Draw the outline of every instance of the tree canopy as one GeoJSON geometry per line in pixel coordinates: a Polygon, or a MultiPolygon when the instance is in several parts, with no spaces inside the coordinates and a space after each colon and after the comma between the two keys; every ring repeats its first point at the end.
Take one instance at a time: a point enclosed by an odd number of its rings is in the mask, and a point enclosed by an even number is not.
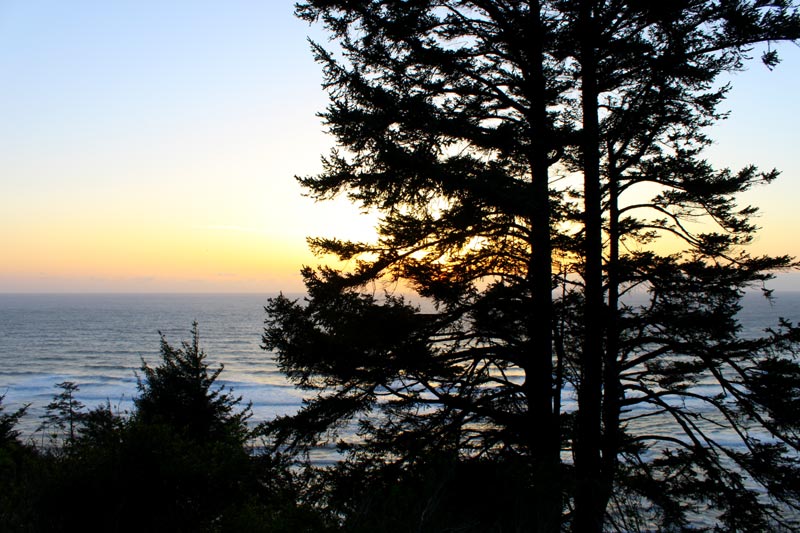
{"type": "Polygon", "coordinates": [[[250,435],[246,423],[251,414],[250,405],[240,406],[243,398],[235,396],[223,386],[215,386],[215,382],[224,369],[223,364],[213,370],[209,369],[205,352],[200,348],[198,323],[193,322],[191,332],[191,341],[183,341],[180,348],[173,348],[162,335],[161,340],[161,361],[159,365],[152,367],[143,361],[141,368],[142,376],[138,380],[139,396],[134,399],[137,420],[149,424],[164,424],[193,438],[202,440],[227,439],[243,444],[250,435]]]}
{"type": "Polygon", "coordinates": [[[800,502],[796,484],[798,379],[797,326],[783,322],[761,338],[742,338],[736,315],[744,289],[762,286],[775,272],[797,266],[791,257],[750,256],[755,208],[737,205],[737,194],[778,177],[775,170],[716,168],[703,157],[728,87],[719,83],[720,74],[742,69],[755,49],[769,69],[779,65],[775,43],[800,38],[800,17],[791,2],[693,1],[662,3],[602,0],[521,2],[374,0],[361,2],[311,1],[296,6],[300,18],[324,24],[337,44],[331,51],[312,43],[331,101],[322,117],[338,143],[320,175],[298,178],[309,194],[320,201],[343,194],[361,207],[381,214],[376,242],[309,239],[313,250],[350,262],[350,269],[304,268],[308,297],[303,303],[282,297],[270,300],[264,340],[290,378],[310,393],[303,410],[270,424],[275,445],[301,450],[340,434],[353,464],[379,469],[413,469],[436,452],[448,451],[458,460],[524,464],[531,510],[516,527],[548,531],[686,527],[700,514],[725,527],[789,527],[800,502]],[[413,289],[432,309],[397,295],[398,287],[413,289]]]}

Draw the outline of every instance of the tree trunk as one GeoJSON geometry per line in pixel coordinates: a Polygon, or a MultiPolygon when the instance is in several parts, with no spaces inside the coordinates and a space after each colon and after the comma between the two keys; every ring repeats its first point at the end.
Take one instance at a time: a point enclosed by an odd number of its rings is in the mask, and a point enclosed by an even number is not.
{"type": "Polygon", "coordinates": [[[528,401],[528,421],[526,431],[533,460],[535,484],[536,531],[555,532],[560,530],[562,508],[560,454],[560,437],[558,413],[554,411],[553,355],[552,330],[553,323],[551,217],[549,190],[548,132],[551,130],[547,113],[546,82],[544,71],[543,34],[538,3],[531,5],[528,41],[529,74],[527,82],[531,105],[529,118],[531,145],[529,159],[531,171],[530,240],[531,244],[528,280],[532,297],[528,328],[530,340],[530,352],[526,369],[525,389],[528,401]]]}
{"type": "Polygon", "coordinates": [[[581,376],[578,392],[578,408],[577,425],[574,445],[576,476],[575,511],[572,530],[582,533],[601,532],[605,507],[601,478],[601,423],[603,339],[605,322],[603,291],[602,254],[603,249],[599,146],[600,139],[598,109],[598,91],[595,26],[593,18],[593,1],[581,0],[579,17],[583,126],[582,148],[584,180],[584,294],[584,338],[580,360],[581,376]]]}
{"type": "Polygon", "coordinates": [[[607,265],[608,285],[608,298],[605,360],[603,370],[603,414],[602,479],[603,508],[606,507],[612,493],[617,461],[617,455],[619,447],[619,424],[621,401],[621,388],[618,365],[619,349],[619,288],[620,284],[619,267],[619,242],[620,236],[618,195],[619,191],[618,176],[612,151],[613,147],[608,146],[609,228],[609,256],[607,265]]]}

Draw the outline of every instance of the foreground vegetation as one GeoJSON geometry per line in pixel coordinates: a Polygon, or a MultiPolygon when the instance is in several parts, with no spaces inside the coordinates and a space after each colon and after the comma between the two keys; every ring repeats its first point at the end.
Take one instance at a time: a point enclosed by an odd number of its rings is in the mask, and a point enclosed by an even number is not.
{"type": "MultiPolygon", "coordinates": [[[[229,390],[215,383],[224,368],[209,369],[195,323],[189,341],[174,349],[162,336],[160,363],[154,367],[142,363],[133,412],[115,413],[109,403],[88,410],[76,397],[80,387],[71,382],[59,383],[35,436],[24,443],[16,427],[28,407],[8,413],[0,402],[0,531],[38,532],[65,531],[215,531],[290,532],[537,531],[539,518],[529,500],[536,498],[535,475],[523,459],[508,457],[466,457],[451,445],[432,452],[407,441],[405,452],[416,457],[412,463],[368,461],[351,452],[348,460],[324,468],[265,446],[274,422],[249,428],[250,407],[229,390]]],[[[636,502],[630,500],[612,518],[625,531],[652,531],[655,526],[636,502]]],[[[703,525],[694,524],[684,530],[704,530],[703,525]]],[[[614,494],[615,500],[623,501],[626,494],[614,494]]]]}
{"type": "Polygon", "coordinates": [[[162,338],[160,363],[153,367],[143,363],[139,377],[139,389],[132,413],[116,413],[108,403],[89,409],[75,398],[80,388],[72,382],[60,382],[35,437],[24,441],[16,428],[27,407],[9,413],[0,402],[0,531],[18,532],[95,531],[246,531],[250,532],[401,531],[513,531],[529,519],[521,514],[527,494],[523,465],[476,460],[464,463],[448,450],[422,457],[412,469],[384,469],[346,462],[325,470],[259,447],[261,427],[248,428],[249,409],[242,399],[215,383],[223,368],[210,369],[199,343],[196,323],[189,340],[176,349],[162,338]]]}
{"type": "Polygon", "coordinates": [[[256,453],[250,443],[254,433],[246,424],[250,408],[215,382],[223,368],[210,369],[199,346],[196,323],[190,341],[175,349],[162,338],[160,365],[151,367],[143,363],[133,413],[115,413],[107,403],[88,410],[74,397],[79,387],[69,382],[57,384],[59,391],[49,405],[37,438],[24,444],[16,427],[26,408],[8,413],[0,406],[0,531],[326,531],[322,515],[304,505],[298,471],[291,469],[279,456],[256,453]]]}

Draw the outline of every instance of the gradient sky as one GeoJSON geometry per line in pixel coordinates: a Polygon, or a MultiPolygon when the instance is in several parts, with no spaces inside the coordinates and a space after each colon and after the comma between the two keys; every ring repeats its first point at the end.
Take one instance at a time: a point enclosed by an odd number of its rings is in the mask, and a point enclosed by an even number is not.
{"type": "MultiPolygon", "coordinates": [[[[315,114],[326,106],[319,67],[313,61],[305,39],[326,40],[320,30],[294,19],[290,0],[113,0],[0,0],[0,292],[264,292],[301,290],[299,266],[319,262],[306,251],[305,236],[320,235],[360,238],[370,235],[371,222],[344,201],[318,205],[304,198],[292,176],[318,172],[320,158],[332,145],[315,114]]],[[[719,142],[710,153],[716,163],[735,167],[750,163],[784,171],[780,182],[747,195],[746,200],[762,207],[761,232],[753,252],[800,254],[800,150],[796,126],[800,118],[800,49],[783,45],[784,62],[772,73],[755,61],[748,72],[732,75],[733,90],[725,106],[733,115],[710,133],[719,142]]],[[[800,289],[797,276],[784,278],[780,287],[800,289]]]]}

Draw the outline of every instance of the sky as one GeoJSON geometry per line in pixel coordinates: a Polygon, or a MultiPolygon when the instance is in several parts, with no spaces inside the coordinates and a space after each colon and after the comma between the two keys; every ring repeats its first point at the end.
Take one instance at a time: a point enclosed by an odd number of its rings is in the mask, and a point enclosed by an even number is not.
{"type": "MultiPolygon", "coordinates": [[[[302,289],[299,267],[321,263],[307,251],[306,236],[369,238],[373,221],[343,200],[318,204],[305,197],[292,176],[316,174],[333,143],[316,114],[327,105],[319,66],[313,61],[306,38],[326,42],[321,29],[294,18],[291,0],[70,0],[0,0],[0,292],[294,292],[302,289]]],[[[800,255],[800,151],[796,126],[800,116],[800,48],[786,44],[779,48],[785,61],[771,72],[755,60],[747,72],[731,75],[732,91],[724,105],[732,115],[709,133],[718,142],[708,154],[718,165],[736,167],[751,163],[784,171],[779,181],[744,198],[762,209],[754,252],[800,255]]],[[[778,288],[800,288],[800,276],[782,277],[778,288]]]]}

